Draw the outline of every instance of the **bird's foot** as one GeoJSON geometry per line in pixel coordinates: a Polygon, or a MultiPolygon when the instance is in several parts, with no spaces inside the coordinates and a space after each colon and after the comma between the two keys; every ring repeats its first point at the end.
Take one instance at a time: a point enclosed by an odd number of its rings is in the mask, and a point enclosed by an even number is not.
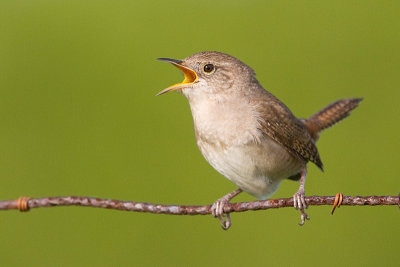
{"type": "Polygon", "coordinates": [[[304,189],[300,188],[293,196],[294,206],[295,209],[300,210],[301,216],[301,223],[299,223],[300,226],[304,225],[306,219],[309,220],[311,220],[310,219],[305,211],[308,207],[305,201],[305,193],[304,189]]]}
{"type": "Polygon", "coordinates": [[[219,199],[211,206],[212,215],[220,220],[221,226],[224,230],[228,230],[230,227],[232,223],[229,213],[225,214],[223,211],[225,205],[229,203],[220,199],[219,199]]]}
{"type": "Polygon", "coordinates": [[[238,189],[224,196],[216,201],[215,201],[211,207],[211,212],[213,216],[219,219],[221,223],[221,227],[225,230],[229,229],[232,223],[231,221],[230,214],[228,213],[224,213],[224,208],[226,204],[228,204],[231,199],[243,191],[240,189],[238,189]]]}

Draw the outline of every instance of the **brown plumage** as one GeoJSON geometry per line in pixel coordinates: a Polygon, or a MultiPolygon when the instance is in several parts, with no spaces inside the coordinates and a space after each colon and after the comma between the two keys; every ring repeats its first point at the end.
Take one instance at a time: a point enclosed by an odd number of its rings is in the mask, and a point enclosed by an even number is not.
{"type": "Polygon", "coordinates": [[[261,118],[259,121],[263,133],[264,133],[277,142],[282,145],[290,152],[297,157],[298,157],[306,162],[310,161],[317,165],[322,171],[323,165],[313,139],[310,133],[302,122],[302,121],[296,118],[287,107],[274,96],[265,90],[268,97],[269,98],[259,99],[261,103],[258,110],[260,113],[261,118]]]}
{"type": "MultiPolygon", "coordinates": [[[[327,128],[328,128],[350,115],[351,110],[355,109],[362,100],[362,98],[352,98],[346,99],[339,100],[329,105],[316,113],[307,119],[301,119],[301,121],[307,129],[309,134],[315,143],[318,139],[321,132],[327,128]]],[[[288,177],[288,179],[292,180],[297,181],[301,178],[301,173],[288,177]]],[[[321,166],[321,170],[323,169],[321,166]]],[[[322,167],[322,161],[321,164],[322,167]]]]}

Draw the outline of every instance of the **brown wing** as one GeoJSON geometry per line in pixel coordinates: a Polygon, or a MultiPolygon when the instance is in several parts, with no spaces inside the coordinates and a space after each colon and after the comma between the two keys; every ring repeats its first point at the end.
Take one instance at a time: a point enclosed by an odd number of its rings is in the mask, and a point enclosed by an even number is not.
{"type": "Polygon", "coordinates": [[[263,101],[255,100],[260,104],[257,108],[259,115],[260,130],[265,134],[286,148],[290,152],[306,161],[310,161],[317,165],[323,171],[323,166],[318,151],[310,134],[302,122],[293,115],[287,107],[271,94],[268,93],[268,99],[264,99],[263,101]]]}

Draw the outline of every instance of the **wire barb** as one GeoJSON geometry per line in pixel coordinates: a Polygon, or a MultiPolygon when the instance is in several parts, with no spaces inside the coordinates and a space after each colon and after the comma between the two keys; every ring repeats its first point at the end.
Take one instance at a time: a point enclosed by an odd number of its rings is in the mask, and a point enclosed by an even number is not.
{"type": "Polygon", "coordinates": [[[333,215],[336,208],[337,207],[338,209],[341,205],[343,200],[343,196],[342,193],[337,193],[335,196],[335,198],[331,212],[331,215],[333,215]]]}
{"type": "Polygon", "coordinates": [[[25,197],[23,196],[17,199],[17,209],[22,212],[24,212],[29,211],[30,207],[29,208],[28,201],[33,198],[29,197],[25,197]]]}

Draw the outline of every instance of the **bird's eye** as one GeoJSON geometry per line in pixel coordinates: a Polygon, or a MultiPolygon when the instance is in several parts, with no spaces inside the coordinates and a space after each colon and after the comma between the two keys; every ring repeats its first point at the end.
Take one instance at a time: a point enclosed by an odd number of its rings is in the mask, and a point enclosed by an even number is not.
{"type": "Polygon", "coordinates": [[[213,64],[206,64],[204,67],[204,72],[209,73],[211,73],[214,69],[215,68],[213,64]]]}

